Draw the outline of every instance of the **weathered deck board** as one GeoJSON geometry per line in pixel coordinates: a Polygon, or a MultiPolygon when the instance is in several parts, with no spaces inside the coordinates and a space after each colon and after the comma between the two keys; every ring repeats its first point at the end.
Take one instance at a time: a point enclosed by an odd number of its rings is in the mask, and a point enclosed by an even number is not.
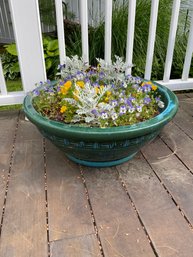
{"type": "Polygon", "coordinates": [[[136,158],[122,165],[117,167],[119,171],[121,179],[123,180],[140,216],[147,231],[159,256],[170,257],[168,256],[188,257],[192,257],[193,247],[193,233],[168,194],[153,173],[150,167],[141,155],[140,158],[136,158]]]}
{"type": "Polygon", "coordinates": [[[178,127],[192,139],[193,139],[193,116],[191,115],[190,115],[181,108],[180,107],[173,121],[178,127]]]}
{"type": "Polygon", "coordinates": [[[193,172],[193,157],[192,159],[193,153],[193,140],[188,136],[180,129],[173,123],[172,122],[167,126],[165,127],[161,135],[162,138],[164,142],[166,142],[168,145],[177,156],[179,156],[179,157],[186,166],[193,172]]]}
{"type": "Polygon", "coordinates": [[[192,116],[193,114],[193,97],[188,97],[185,95],[179,95],[178,97],[180,101],[180,108],[181,108],[185,111],[190,115],[192,116]]]}
{"type": "Polygon", "coordinates": [[[175,200],[178,205],[191,223],[193,226],[193,205],[189,203],[193,202],[193,176],[187,168],[183,164],[173,153],[161,139],[157,139],[148,146],[143,149],[143,153],[154,170],[160,179],[164,184],[175,200]]]}
{"type": "Polygon", "coordinates": [[[155,256],[143,229],[140,223],[129,199],[122,186],[120,181],[118,179],[118,175],[115,169],[97,169],[82,167],[85,180],[88,190],[88,194],[90,199],[97,225],[99,234],[104,252],[105,257],[122,256],[130,256],[134,257],[143,256],[155,256]]]}
{"type": "Polygon", "coordinates": [[[94,257],[126,257],[130,256],[155,257],[192,257],[193,247],[193,158],[193,94],[179,95],[180,109],[173,121],[167,126],[156,140],[142,150],[143,156],[138,154],[135,159],[113,168],[99,169],[81,167],[66,159],[63,153],[54,146],[47,142],[45,146],[46,156],[44,160],[44,150],[43,139],[35,127],[20,116],[19,128],[16,130],[17,118],[17,112],[0,112],[0,210],[4,215],[2,221],[2,230],[0,236],[0,257],[94,257]],[[17,141],[14,143],[15,132],[17,141]],[[8,193],[4,192],[8,186],[8,193]],[[49,205],[46,209],[46,200],[49,205]]]}
{"type": "Polygon", "coordinates": [[[92,252],[94,256],[99,256],[99,247],[97,238],[95,235],[94,227],[83,183],[80,175],[79,166],[66,159],[63,153],[50,143],[46,142],[46,166],[47,178],[48,198],[49,228],[52,253],[53,257],[58,256],[58,252],[62,252],[65,248],[70,254],[66,256],[77,256],[77,248],[80,248],[81,256],[86,252],[84,256],[93,256],[88,252],[92,252]]]}
{"type": "Polygon", "coordinates": [[[51,256],[54,257],[101,257],[101,254],[98,246],[96,243],[96,236],[94,235],[84,235],[86,236],[82,236],[73,238],[69,238],[61,240],[51,242],[51,256]]]}
{"type": "Polygon", "coordinates": [[[8,177],[7,178],[10,167],[10,165],[12,150],[16,127],[17,122],[18,112],[1,112],[0,119],[0,211],[1,209],[0,213],[2,212],[4,201],[6,185],[8,177]]]}
{"type": "Polygon", "coordinates": [[[47,235],[45,211],[44,173],[42,138],[35,127],[25,121],[20,121],[16,140],[14,158],[12,167],[5,212],[3,223],[0,248],[0,257],[7,257],[18,256],[16,257],[36,256],[47,257],[47,235]]]}

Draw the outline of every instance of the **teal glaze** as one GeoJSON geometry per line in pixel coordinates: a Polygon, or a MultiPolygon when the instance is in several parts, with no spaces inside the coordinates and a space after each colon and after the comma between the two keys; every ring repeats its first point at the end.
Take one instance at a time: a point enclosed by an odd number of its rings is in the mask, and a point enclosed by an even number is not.
{"type": "Polygon", "coordinates": [[[85,127],[74,125],[70,125],[48,119],[42,116],[33,108],[31,95],[27,95],[24,100],[24,111],[29,120],[36,125],[42,134],[65,152],[69,158],[84,165],[100,167],[116,165],[128,160],[137,152],[138,152],[143,145],[152,140],[158,135],[160,131],[176,114],[178,107],[178,100],[175,94],[165,87],[154,82],[158,87],[159,92],[165,104],[164,110],[157,116],[149,120],[129,126],[111,127],[107,128],[85,127]]]}
{"type": "Polygon", "coordinates": [[[66,154],[67,157],[71,160],[76,163],[84,166],[95,167],[101,168],[114,166],[119,165],[123,163],[132,159],[136,154],[137,153],[134,153],[124,158],[116,160],[110,161],[100,161],[102,162],[98,161],[99,162],[91,161],[87,161],[79,159],[76,158],[70,155],[66,154]]]}

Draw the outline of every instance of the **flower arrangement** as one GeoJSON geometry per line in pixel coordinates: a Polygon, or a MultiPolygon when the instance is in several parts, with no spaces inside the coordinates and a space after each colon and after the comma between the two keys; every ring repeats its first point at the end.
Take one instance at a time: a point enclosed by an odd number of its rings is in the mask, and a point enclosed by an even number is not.
{"type": "Polygon", "coordinates": [[[48,81],[44,83],[40,82],[39,87],[33,91],[33,105],[37,112],[50,119],[70,124],[75,124],[79,126],[100,127],[109,127],[130,125],[150,119],[159,114],[160,110],[164,108],[164,103],[162,102],[156,85],[150,81],[145,81],[138,77],[134,77],[130,75],[126,75],[126,71],[128,67],[124,62],[122,58],[115,56],[115,62],[108,66],[103,59],[97,59],[98,63],[96,67],[89,66],[80,58],[74,56],[71,58],[67,57],[65,65],[59,65],[60,72],[56,83],[52,83],[48,81]]]}

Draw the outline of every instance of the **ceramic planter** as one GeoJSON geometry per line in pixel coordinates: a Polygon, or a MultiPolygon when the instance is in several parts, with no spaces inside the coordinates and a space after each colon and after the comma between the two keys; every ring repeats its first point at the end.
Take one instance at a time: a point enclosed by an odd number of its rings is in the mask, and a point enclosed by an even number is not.
{"type": "Polygon", "coordinates": [[[47,119],[36,112],[32,104],[32,95],[27,95],[24,100],[24,111],[29,120],[37,126],[42,135],[64,151],[68,158],[77,163],[88,166],[103,167],[116,165],[129,160],[139,151],[141,147],[155,138],[163,127],[175,116],[178,108],[178,100],[174,93],[165,87],[155,83],[158,87],[158,89],[164,103],[165,103],[165,107],[160,114],[153,118],[144,122],[138,123],[136,125],[104,128],[79,127],[76,125],[70,125],[47,119]]]}

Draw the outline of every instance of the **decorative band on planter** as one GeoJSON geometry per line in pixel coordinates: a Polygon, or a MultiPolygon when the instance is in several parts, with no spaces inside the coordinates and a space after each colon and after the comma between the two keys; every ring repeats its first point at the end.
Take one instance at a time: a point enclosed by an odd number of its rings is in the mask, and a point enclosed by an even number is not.
{"type": "Polygon", "coordinates": [[[96,67],[89,67],[81,60],[77,56],[71,59],[67,57],[67,61],[65,65],[61,67],[61,79],[52,83],[45,83],[24,98],[24,111],[29,120],[35,124],[44,137],[63,150],[68,158],[77,163],[88,166],[99,167],[106,167],[120,164],[133,158],[138,151],[147,143],[151,141],[158,135],[160,131],[176,114],[178,107],[178,100],[175,94],[167,88],[157,83],[149,81],[142,80],[138,77],[126,76],[124,71],[127,67],[120,57],[116,57],[116,62],[107,67],[103,60],[99,60],[100,65],[96,67]]]}

